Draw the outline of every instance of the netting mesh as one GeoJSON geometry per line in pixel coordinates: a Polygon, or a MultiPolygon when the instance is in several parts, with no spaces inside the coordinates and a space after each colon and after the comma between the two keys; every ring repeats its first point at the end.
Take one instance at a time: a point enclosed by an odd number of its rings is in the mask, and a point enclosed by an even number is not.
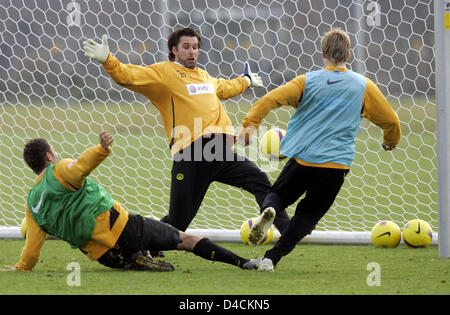
{"type": "MultiPolygon", "coordinates": [[[[403,137],[398,148],[393,153],[381,151],[381,130],[364,119],[356,143],[357,154],[354,165],[334,205],[318,226],[319,230],[361,231],[370,229],[379,220],[390,219],[402,226],[409,220],[417,217],[426,220],[437,230],[437,188],[433,11],[432,1],[403,0],[361,1],[340,0],[292,1],[219,0],[95,1],[49,1],[1,0],[0,8],[0,225],[18,226],[23,216],[27,192],[32,187],[35,177],[22,160],[22,149],[25,142],[32,137],[47,137],[63,158],[76,158],[85,148],[98,143],[98,133],[107,128],[116,138],[113,155],[90,175],[102,185],[131,212],[161,217],[167,213],[169,202],[171,158],[159,113],[146,98],[119,86],[112,81],[99,65],[85,58],[81,46],[82,41],[92,38],[99,42],[102,34],[108,34],[110,50],[121,62],[144,65],[167,60],[167,36],[176,26],[188,26],[201,30],[203,42],[198,64],[214,77],[233,78],[242,74],[245,62],[249,61],[252,71],[260,73],[266,88],[248,90],[242,95],[223,102],[236,130],[254,101],[269,91],[303,73],[322,68],[320,37],[332,27],[340,27],[348,32],[352,41],[352,56],[347,67],[370,78],[378,85],[400,117],[403,137]]],[[[237,229],[246,218],[255,216],[259,211],[252,195],[235,188],[215,183],[210,188],[196,218],[189,228],[237,229]]],[[[238,148],[239,152],[252,158],[274,181],[285,162],[271,163],[258,155],[257,140],[264,130],[273,127],[286,128],[292,109],[282,108],[270,113],[249,149],[238,148]]],[[[291,215],[295,205],[287,209],[291,215]]]]}

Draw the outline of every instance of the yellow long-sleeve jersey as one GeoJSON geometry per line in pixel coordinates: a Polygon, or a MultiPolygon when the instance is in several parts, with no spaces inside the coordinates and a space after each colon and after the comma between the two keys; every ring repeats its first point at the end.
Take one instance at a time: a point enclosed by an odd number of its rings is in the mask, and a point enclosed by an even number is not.
{"type": "MultiPolygon", "coordinates": [[[[65,159],[58,161],[53,169],[53,174],[60,184],[70,190],[75,191],[84,185],[86,177],[111,153],[103,149],[102,145],[96,145],[84,151],[77,160],[65,159]]],[[[96,217],[96,225],[90,240],[84,245],[80,247],[92,261],[101,257],[107,251],[114,246],[128,221],[128,212],[124,210],[118,201],[115,201],[113,207],[119,214],[113,226],[110,228],[110,211],[106,211],[96,217]]],[[[38,260],[42,246],[48,235],[42,230],[34,219],[29,209],[28,205],[26,205],[26,220],[27,224],[25,245],[22,251],[19,262],[15,265],[16,269],[24,271],[29,271],[33,269],[38,260]]],[[[43,179],[46,169],[36,178],[36,183],[43,179]]]]}
{"type": "Polygon", "coordinates": [[[148,98],[160,111],[169,145],[172,155],[188,146],[197,139],[206,134],[219,133],[234,135],[234,131],[230,119],[219,99],[227,99],[242,93],[248,88],[249,84],[245,78],[241,77],[230,80],[213,78],[205,71],[199,68],[191,69],[182,66],[174,62],[160,62],[146,67],[122,63],[111,54],[103,65],[105,70],[116,83],[131,90],[142,94],[148,98]]]}

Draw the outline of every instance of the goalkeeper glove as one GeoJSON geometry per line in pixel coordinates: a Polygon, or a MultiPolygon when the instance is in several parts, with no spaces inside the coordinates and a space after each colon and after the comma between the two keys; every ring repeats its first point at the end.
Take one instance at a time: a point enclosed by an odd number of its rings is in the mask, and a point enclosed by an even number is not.
{"type": "Polygon", "coordinates": [[[263,87],[263,83],[261,78],[258,74],[250,72],[249,64],[247,63],[245,63],[244,73],[244,77],[249,81],[249,86],[252,87],[256,87],[258,88],[263,87]]]}
{"type": "Polygon", "coordinates": [[[85,52],[85,56],[92,59],[96,60],[98,62],[103,64],[107,59],[110,53],[107,40],[109,39],[105,33],[102,37],[102,43],[100,44],[96,43],[91,39],[87,39],[89,40],[83,42],[83,49],[85,52]]]}

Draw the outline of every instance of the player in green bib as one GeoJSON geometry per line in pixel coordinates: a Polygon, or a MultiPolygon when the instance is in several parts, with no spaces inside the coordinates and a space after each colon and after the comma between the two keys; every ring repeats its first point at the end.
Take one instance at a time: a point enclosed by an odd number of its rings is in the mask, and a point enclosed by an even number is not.
{"type": "Polygon", "coordinates": [[[36,205],[35,207],[31,206],[31,214],[38,225],[46,232],[68,242],[72,248],[77,248],[87,243],[93,233],[96,223],[96,217],[112,208],[114,202],[112,198],[104,189],[89,178],[86,178],[85,184],[79,190],[73,191],[65,187],[57,180],[53,174],[55,164],[51,164],[47,169],[42,179],[33,187],[28,196],[27,205],[36,205]]]}
{"type": "Polygon", "coordinates": [[[18,263],[14,266],[7,266],[5,270],[15,270],[30,271],[37,263],[42,245],[49,234],[69,243],[72,248],[78,248],[92,260],[96,260],[106,266],[113,268],[156,271],[171,271],[175,268],[169,263],[153,260],[147,252],[165,250],[186,250],[205,259],[227,263],[246,269],[249,261],[206,239],[182,232],[165,223],[127,212],[121,204],[88,176],[111,152],[114,139],[109,132],[104,131],[100,135],[100,144],[85,150],[77,160],[65,159],[59,160],[54,148],[45,139],[39,138],[32,139],[25,145],[23,157],[25,161],[38,177],[27,198],[26,213],[27,228],[25,245],[18,263]]]}

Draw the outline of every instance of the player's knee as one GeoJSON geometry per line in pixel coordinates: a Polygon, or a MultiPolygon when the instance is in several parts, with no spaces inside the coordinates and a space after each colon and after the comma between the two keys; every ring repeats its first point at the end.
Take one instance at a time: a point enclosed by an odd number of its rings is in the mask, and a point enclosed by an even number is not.
{"type": "Polygon", "coordinates": [[[182,250],[184,250],[192,252],[197,242],[201,240],[201,237],[196,236],[180,231],[180,237],[182,241],[182,242],[177,245],[177,249],[182,250]]]}
{"type": "Polygon", "coordinates": [[[187,228],[189,225],[190,221],[186,220],[185,218],[180,216],[182,218],[174,218],[174,216],[171,216],[169,215],[160,220],[162,221],[172,226],[182,232],[184,232],[187,228]]]}

